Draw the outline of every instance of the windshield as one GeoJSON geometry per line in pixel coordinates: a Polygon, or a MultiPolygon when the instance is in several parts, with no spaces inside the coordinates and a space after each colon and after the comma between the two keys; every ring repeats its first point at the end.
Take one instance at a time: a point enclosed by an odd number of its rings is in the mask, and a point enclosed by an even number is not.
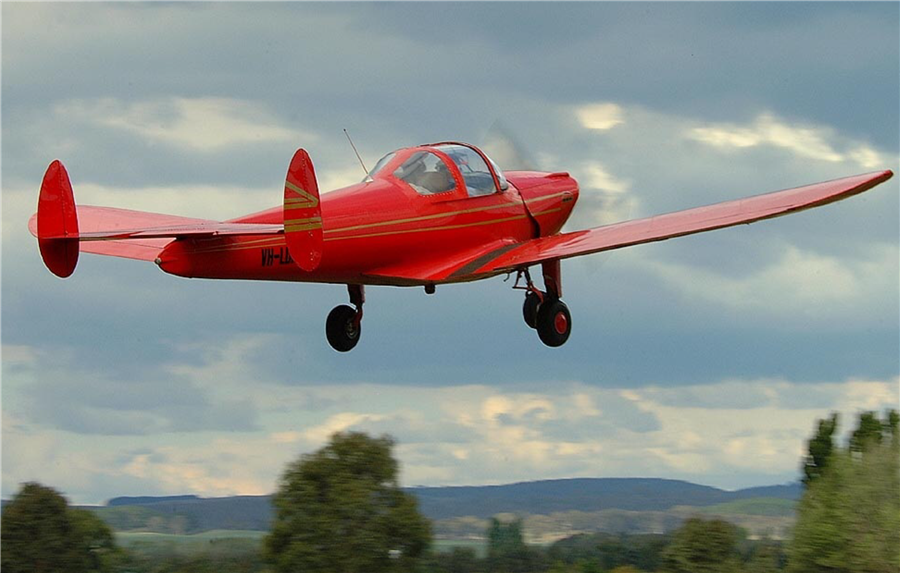
{"type": "Polygon", "coordinates": [[[394,171],[393,175],[411,185],[419,194],[428,195],[447,192],[455,189],[455,182],[447,166],[441,158],[432,152],[420,151],[413,154],[394,171]]]}
{"type": "Polygon", "coordinates": [[[396,154],[396,152],[391,152],[386,155],[379,160],[376,164],[368,173],[364,178],[363,182],[371,182],[376,174],[382,170],[394,157],[396,154]]]}
{"type": "Polygon", "coordinates": [[[446,153],[457,166],[465,181],[467,192],[470,197],[489,195],[496,191],[495,183],[489,167],[480,154],[473,149],[466,146],[453,144],[437,145],[436,149],[446,153]]]}

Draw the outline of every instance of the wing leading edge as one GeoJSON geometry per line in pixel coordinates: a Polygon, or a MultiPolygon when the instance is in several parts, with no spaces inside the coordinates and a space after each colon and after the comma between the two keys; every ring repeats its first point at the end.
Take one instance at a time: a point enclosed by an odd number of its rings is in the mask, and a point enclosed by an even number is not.
{"type": "Polygon", "coordinates": [[[870,189],[893,177],[892,170],[864,174],[696,208],[584,230],[535,239],[521,243],[513,248],[501,246],[492,253],[481,254],[477,261],[483,263],[474,268],[471,261],[461,262],[454,271],[440,277],[431,276],[430,280],[465,280],[509,271],[547,261],[584,255],[673,238],[781,216],[842,200],[870,189]]]}

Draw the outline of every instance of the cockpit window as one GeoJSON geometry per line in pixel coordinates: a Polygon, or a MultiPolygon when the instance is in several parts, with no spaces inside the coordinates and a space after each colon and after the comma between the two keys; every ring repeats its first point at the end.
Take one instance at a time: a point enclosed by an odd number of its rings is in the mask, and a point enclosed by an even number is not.
{"type": "Polygon", "coordinates": [[[379,160],[376,164],[368,173],[362,182],[369,182],[373,181],[375,175],[383,169],[395,156],[397,152],[391,152],[386,155],[379,160]]]}
{"type": "Polygon", "coordinates": [[[455,182],[447,166],[441,158],[433,153],[425,151],[418,151],[412,155],[395,170],[393,175],[409,184],[419,193],[423,195],[430,195],[452,191],[455,187],[455,182]]]}
{"type": "Polygon", "coordinates": [[[488,166],[480,155],[474,150],[466,146],[449,144],[437,146],[437,149],[447,154],[460,170],[466,185],[467,192],[470,197],[489,195],[496,191],[495,182],[488,166]]]}
{"type": "Polygon", "coordinates": [[[488,156],[488,160],[493,168],[498,178],[500,185],[500,190],[505,191],[509,188],[509,184],[504,174],[493,160],[488,156]]]}

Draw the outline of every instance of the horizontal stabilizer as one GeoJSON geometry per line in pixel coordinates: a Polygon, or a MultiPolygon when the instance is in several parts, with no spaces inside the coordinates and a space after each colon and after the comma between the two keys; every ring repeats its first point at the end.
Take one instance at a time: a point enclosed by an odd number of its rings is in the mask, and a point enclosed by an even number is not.
{"type": "MultiPolygon", "coordinates": [[[[231,223],[129,210],[109,207],[81,206],[77,208],[78,219],[81,223],[82,231],[63,235],[50,235],[45,238],[73,238],[83,241],[96,241],[167,238],[231,235],[273,234],[282,232],[282,224],[231,223]]],[[[33,234],[37,235],[38,223],[41,215],[37,214],[28,225],[33,234]]]]}
{"type": "Polygon", "coordinates": [[[65,168],[61,162],[55,160],[48,168],[42,184],[37,212],[29,221],[28,226],[31,233],[38,238],[41,255],[49,270],[61,278],[71,276],[77,263],[79,251],[149,261],[153,261],[168,243],[179,238],[237,235],[274,235],[283,233],[283,224],[233,223],[108,207],[88,206],[75,206],[72,187],[65,168]]]}

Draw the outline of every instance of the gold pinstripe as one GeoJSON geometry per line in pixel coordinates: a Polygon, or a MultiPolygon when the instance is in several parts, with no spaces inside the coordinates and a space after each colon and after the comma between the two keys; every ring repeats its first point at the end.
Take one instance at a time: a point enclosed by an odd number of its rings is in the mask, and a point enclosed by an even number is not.
{"type": "MultiPolygon", "coordinates": [[[[435,231],[449,230],[481,226],[497,223],[526,219],[529,215],[516,215],[508,217],[473,223],[437,226],[395,231],[386,231],[377,233],[373,233],[354,235],[343,237],[333,237],[324,239],[326,242],[350,239],[369,238],[373,237],[435,231]]],[[[536,213],[532,216],[536,217],[560,211],[562,208],[555,208],[536,213]]]]}
{"type": "Polygon", "coordinates": [[[298,223],[308,223],[317,222],[321,223],[322,221],[321,216],[314,216],[310,217],[291,219],[286,219],[284,222],[285,225],[289,224],[298,223]]]}
{"type": "MultiPolygon", "coordinates": [[[[385,221],[374,223],[324,230],[324,242],[405,234],[466,228],[525,219],[527,215],[520,215],[465,224],[436,226],[421,228],[360,234],[341,237],[326,237],[332,234],[390,225],[410,223],[452,216],[486,211],[510,206],[509,202],[501,204],[423,216],[385,221]]],[[[244,250],[259,248],[267,246],[278,246],[284,243],[284,236],[279,236],[243,242],[235,246],[225,245],[207,249],[192,251],[196,253],[207,253],[244,250]]],[[[285,231],[290,232],[308,230],[322,226],[321,222],[315,226],[295,228],[290,224],[294,221],[306,221],[306,219],[299,219],[285,221],[285,231]]],[[[549,200],[571,193],[567,191],[525,200],[526,204],[549,200]]],[[[560,211],[560,207],[533,213],[534,218],[560,211]]]]}
{"type": "MultiPolygon", "coordinates": [[[[422,221],[452,216],[468,214],[509,207],[511,203],[503,203],[495,205],[461,210],[408,218],[390,220],[326,230],[326,233],[337,233],[398,224],[402,224],[422,221]]],[[[552,199],[564,195],[569,192],[562,192],[551,195],[530,199],[525,201],[526,204],[552,199]]]]}
{"type": "Polygon", "coordinates": [[[301,208],[305,207],[310,208],[316,207],[319,203],[319,198],[296,185],[288,181],[285,181],[285,187],[290,190],[300,195],[300,197],[289,197],[284,199],[285,208],[301,208]]]}
{"type": "Polygon", "coordinates": [[[295,224],[285,225],[285,232],[290,233],[311,230],[321,228],[323,223],[319,222],[315,223],[295,224]]]}
{"type": "MultiPolygon", "coordinates": [[[[429,227],[396,231],[388,231],[376,233],[361,234],[343,237],[324,238],[325,242],[353,239],[370,238],[374,237],[396,235],[467,228],[512,221],[526,219],[527,215],[514,216],[473,223],[429,227]]],[[[252,244],[245,243],[235,246],[224,246],[208,249],[192,251],[196,253],[207,253],[227,251],[236,251],[260,248],[266,246],[274,246],[283,244],[284,238],[280,236],[257,241],[252,244]]],[[[560,211],[560,207],[539,212],[534,214],[535,217],[549,214],[560,211]]]]}

